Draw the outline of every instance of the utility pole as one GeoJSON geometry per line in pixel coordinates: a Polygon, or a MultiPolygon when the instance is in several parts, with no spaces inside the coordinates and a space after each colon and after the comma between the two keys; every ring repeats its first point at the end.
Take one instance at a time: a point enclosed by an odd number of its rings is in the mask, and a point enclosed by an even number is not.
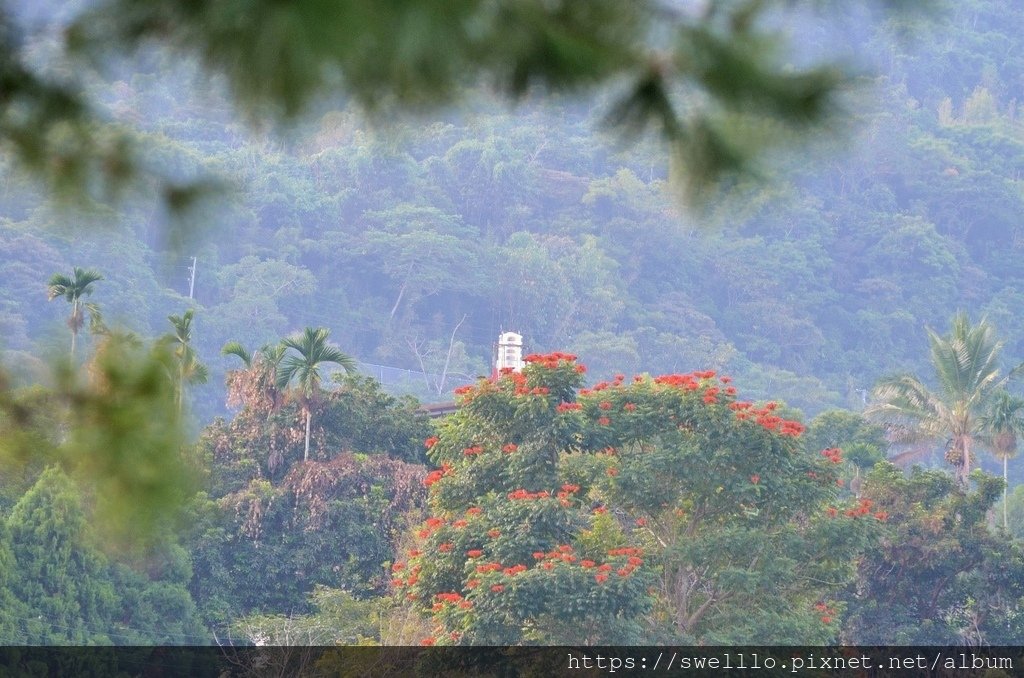
{"type": "Polygon", "coordinates": [[[194,256],[192,259],[192,263],[189,269],[190,274],[189,291],[189,299],[194,299],[194,290],[197,258],[194,256]]]}

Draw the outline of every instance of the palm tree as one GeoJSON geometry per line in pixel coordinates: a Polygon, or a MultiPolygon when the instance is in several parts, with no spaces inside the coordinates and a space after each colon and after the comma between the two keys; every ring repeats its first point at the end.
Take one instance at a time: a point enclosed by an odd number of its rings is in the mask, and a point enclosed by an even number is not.
{"type": "Polygon", "coordinates": [[[1003,496],[1003,529],[1008,527],[1007,511],[1008,469],[1008,460],[1016,455],[1018,448],[1018,436],[1024,435],[1024,399],[1010,395],[1006,390],[999,390],[992,398],[988,412],[982,417],[982,424],[988,436],[988,446],[996,457],[1002,460],[1004,485],[1003,496]]]}
{"type": "Polygon", "coordinates": [[[296,351],[285,355],[277,371],[277,387],[283,390],[288,388],[294,380],[298,384],[298,399],[305,417],[305,438],[304,461],[308,461],[310,443],[311,415],[312,408],[318,396],[321,379],[319,366],[324,363],[334,363],[340,365],[348,374],[355,371],[355,359],[326,342],[329,332],[326,328],[313,328],[307,327],[302,334],[282,340],[282,347],[296,351]]]}
{"type": "Polygon", "coordinates": [[[206,382],[208,378],[208,369],[198,359],[195,351],[191,344],[192,334],[192,324],[194,317],[194,309],[189,309],[181,316],[169,315],[168,318],[174,330],[167,338],[169,342],[175,345],[174,354],[178,364],[178,388],[177,397],[179,414],[182,410],[186,385],[206,382]]]}
{"type": "Polygon", "coordinates": [[[929,390],[915,375],[902,375],[882,381],[873,392],[873,402],[866,411],[866,415],[875,420],[896,426],[909,439],[948,440],[946,460],[955,466],[957,481],[963,485],[967,484],[971,466],[971,457],[976,442],[984,442],[985,438],[982,416],[987,410],[993,396],[1007,381],[1024,367],[1019,366],[1000,379],[999,359],[1003,344],[995,338],[994,328],[984,318],[976,325],[971,325],[966,313],[961,312],[954,317],[950,334],[944,337],[929,329],[931,360],[940,384],[937,391],[929,390]]]}
{"type": "Polygon", "coordinates": [[[103,279],[102,275],[94,270],[75,267],[71,278],[61,274],[54,274],[48,282],[48,300],[52,301],[58,297],[62,297],[71,304],[71,314],[66,322],[72,333],[71,348],[72,357],[75,352],[77,334],[84,324],[84,313],[89,312],[91,324],[98,327],[102,324],[98,307],[94,304],[84,303],[82,298],[92,294],[92,284],[103,279]]]}

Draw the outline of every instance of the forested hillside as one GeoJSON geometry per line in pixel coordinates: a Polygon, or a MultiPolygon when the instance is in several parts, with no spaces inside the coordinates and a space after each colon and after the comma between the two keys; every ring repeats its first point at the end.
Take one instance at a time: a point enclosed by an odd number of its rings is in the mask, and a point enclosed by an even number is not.
{"type": "Polygon", "coordinates": [[[422,398],[443,401],[454,385],[488,371],[493,341],[501,328],[522,332],[531,350],[570,349],[587,356],[593,375],[728,366],[762,396],[780,397],[812,414],[829,405],[853,406],[882,374],[924,366],[919,341],[924,326],[941,326],[958,307],[987,315],[1010,341],[1010,357],[1024,357],[1021,320],[1020,224],[1021,125],[1015,114],[1022,67],[1011,59],[1021,39],[1018,13],[1003,2],[965,2],[906,37],[896,22],[851,30],[849,50],[864,40],[871,58],[864,67],[881,69],[850,96],[851,131],[817,141],[814,154],[792,153],[765,186],[740,187],[738,200],[705,214],[679,214],[666,184],[667,161],[654,144],[633,146],[599,134],[597,103],[527,101],[509,112],[481,93],[468,111],[372,127],[349,109],[323,111],[299,133],[255,136],[244,131],[194,70],[155,55],[102,90],[111,108],[152,133],[151,160],[186,176],[204,170],[221,173],[236,185],[212,204],[198,237],[174,252],[161,237],[163,220],[152,208],[72,216],[40,205],[39,194],[9,174],[3,195],[4,347],[21,364],[61,343],[62,309],[44,303],[46,277],[75,265],[96,268],[106,277],[93,296],[106,315],[147,336],[163,333],[166,315],[196,306],[195,343],[213,372],[209,384],[195,391],[200,422],[221,411],[224,361],[214,356],[229,339],[254,347],[312,323],[329,327],[339,345],[362,361],[440,375],[452,349],[445,384],[438,375],[410,382],[422,398]],[[187,300],[191,256],[197,257],[194,303],[187,300]]]}
{"type": "MultiPolygon", "coordinates": [[[[144,164],[180,181],[202,179],[210,188],[186,221],[136,194],[109,204],[67,204],[0,154],[0,452],[20,462],[0,482],[0,641],[22,643],[607,643],[1010,643],[1020,639],[1024,576],[1024,495],[972,469],[999,470],[1017,486],[1013,457],[1024,428],[1019,384],[1002,379],[1024,360],[1024,125],[1016,109],[1024,84],[1024,12],[1009,0],[965,0],[929,15],[852,12],[826,28],[807,20],[794,61],[832,51],[862,74],[841,96],[845,116],[762,157],[761,175],[728,182],[726,194],[684,207],[666,148],[652,137],[627,138],[607,127],[608,96],[526,93],[514,108],[484,86],[468,88],[465,104],[425,116],[367,116],[356,102],[331,98],[291,126],[246,124],[228,102],[222,81],[189,59],[145,45],[132,62],[81,75],[108,117],[140,130],[144,164]],[[528,366],[490,379],[496,336],[507,329],[523,334],[528,366]],[[454,401],[459,411],[441,423],[429,421],[419,404],[454,401]]],[[[47,69],[62,69],[45,30],[23,48],[47,69]]]]}

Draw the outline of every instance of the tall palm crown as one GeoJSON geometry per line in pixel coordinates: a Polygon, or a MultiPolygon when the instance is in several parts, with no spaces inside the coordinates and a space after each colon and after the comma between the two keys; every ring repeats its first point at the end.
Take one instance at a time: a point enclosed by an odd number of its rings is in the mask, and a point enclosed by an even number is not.
{"type": "Polygon", "coordinates": [[[1008,528],[1007,504],[1008,484],[1008,460],[1016,455],[1020,436],[1024,435],[1024,399],[1013,396],[1004,390],[998,390],[991,399],[989,409],[982,417],[982,426],[988,437],[989,446],[993,454],[1002,461],[1004,485],[1003,492],[1003,527],[1008,528]]]}
{"type": "Polygon", "coordinates": [[[931,391],[915,375],[902,375],[881,382],[873,391],[874,402],[865,413],[873,419],[898,426],[910,437],[949,441],[946,458],[955,468],[958,481],[966,485],[970,469],[972,451],[976,443],[986,441],[982,416],[989,406],[992,397],[1023,365],[1001,379],[999,361],[1003,343],[996,339],[993,327],[984,319],[972,326],[965,312],[954,317],[950,334],[944,337],[929,329],[931,361],[938,379],[939,389],[931,391]]]}
{"type": "Polygon", "coordinates": [[[287,338],[282,341],[282,346],[295,352],[285,355],[277,369],[277,387],[283,390],[289,388],[292,383],[296,381],[298,398],[304,412],[306,426],[304,460],[308,460],[310,439],[311,414],[312,406],[318,394],[321,381],[320,366],[325,363],[336,363],[349,373],[356,371],[356,360],[326,342],[330,331],[325,328],[311,328],[307,327],[302,334],[287,338]]]}
{"type": "Polygon", "coordinates": [[[94,322],[99,323],[99,314],[94,305],[83,305],[83,297],[90,296],[93,290],[92,285],[103,278],[96,270],[75,267],[71,278],[61,274],[54,274],[48,282],[48,297],[50,301],[62,297],[71,304],[71,314],[66,322],[72,334],[71,353],[75,352],[77,334],[84,324],[84,311],[88,310],[94,322]]]}
{"type": "Polygon", "coordinates": [[[199,361],[196,353],[191,344],[194,309],[189,309],[181,316],[169,315],[168,319],[173,328],[173,332],[167,338],[175,345],[174,354],[178,362],[179,371],[178,378],[178,403],[180,411],[184,398],[184,393],[186,385],[206,382],[208,378],[208,371],[205,365],[199,361]]]}

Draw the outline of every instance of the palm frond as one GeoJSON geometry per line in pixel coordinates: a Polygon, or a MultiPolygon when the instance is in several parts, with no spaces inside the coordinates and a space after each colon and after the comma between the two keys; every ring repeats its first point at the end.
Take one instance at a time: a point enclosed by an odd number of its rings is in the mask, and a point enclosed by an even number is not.
{"type": "Polygon", "coordinates": [[[278,389],[283,390],[287,389],[301,369],[303,360],[300,357],[291,355],[285,358],[278,364],[276,372],[276,385],[278,389]]]}
{"type": "Polygon", "coordinates": [[[109,331],[103,319],[101,310],[98,305],[94,303],[86,303],[84,306],[89,316],[89,329],[92,334],[104,334],[109,331]]]}
{"type": "Polygon", "coordinates": [[[174,339],[181,344],[188,344],[191,340],[192,327],[194,316],[194,309],[189,309],[181,316],[173,315],[169,315],[168,319],[174,330],[174,339]]]}
{"type": "Polygon", "coordinates": [[[282,356],[277,375],[277,386],[282,389],[287,388],[293,381],[297,381],[299,390],[305,398],[312,398],[318,392],[321,380],[319,366],[324,363],[334,363],[340,365],[348,374],[356,371],[356,360],[328,342],[329,329],[306,327],[302,333],[283,339],[280,345],[282,356]],[[288,348],[296,352],[283,357],[288,348]]]}
{"type": "Polygon", "coordinates": [[[248,352],[240,342],[236,341],[228,341],[221,349],[221,354],[225,356],[236,356],[242,360],[246,368],[250,368],[252,365],[253,356],[248,352]]]}
{"type": "Polygon", "coordinates": [[[47,295],[49,300],[53,300],[57,298],[65,296],[68,291],[73,287],[73,283],[71,279],[61,274],[54,274],[47,283],[48,289],[47,295]]]}
{"type": "Polygon", "coordinates": [[[103,276],[97,271],[93,269],[83,269],[76,266],[73,270],[75,287],[79,289],[83,294],[87,294],[91,293],[90,286],[94,283],[103,280],[103,276]]]}
{"type": "Polygon", "coordinates": [[[185,379],[190,384],[203,384],[207,383],[209,376],[209,371],[206,365],[193,358],[193,361],[186,367],[185,374],[185,379]]]}
{"type": "Polygon", "coordinates": [[[949,409],[944,402],[913,375],[900,375],[881,382],[872,392],[873,401],[865,411],[865,416],[881,423],[895,423],[918,426],[931,420],[948,418],[949,409]]]}

